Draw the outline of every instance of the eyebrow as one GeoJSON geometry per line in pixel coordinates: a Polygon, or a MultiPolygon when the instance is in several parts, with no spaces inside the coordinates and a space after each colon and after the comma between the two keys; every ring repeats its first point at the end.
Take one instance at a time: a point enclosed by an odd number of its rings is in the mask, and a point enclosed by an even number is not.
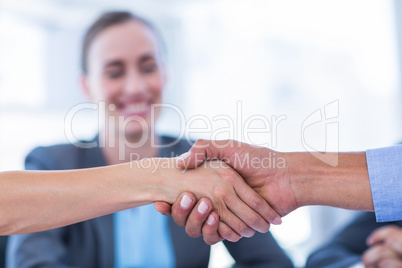
{"type": "MultiPolygon", "coordinates": [[[[107,61],[105,65],[104,64],[104,68],[117,67],[119,67],[124,66],[124,62],[122,60],[118,59],[112,59],[114,60],[107,61]]],[[[152,51],[141,56],[138,62],[140,63],[140,64],[148,61],[149,60],[156,60],[156,57],[154,53],[152,51]]]]}
{"type": "Polygon", "coordinates": [[[143,63],[149,60],[156,60],[156,58],[155,53],[151,52],[149,53],[147,53],[141,56],[139,60],[139,63],[143,63]]]}
{"type": "Polygon", "coordinates": [[[123,66],[123,62],[120,60],[113,60],[106,62],[106,64],[104,66],[105,68],[110,67],[119,67],[123,66]]]}

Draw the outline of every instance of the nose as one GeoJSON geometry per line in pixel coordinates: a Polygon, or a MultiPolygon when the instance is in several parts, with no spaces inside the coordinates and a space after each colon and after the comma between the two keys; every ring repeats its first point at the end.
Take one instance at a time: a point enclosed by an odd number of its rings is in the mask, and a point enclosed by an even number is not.
{"type": "Polygon", "coordinates": [[[139,95],[145,93],[147,88],[146,83],[146,82],[143,76],[137,72],[133,70],[132,70],[130,71],[129,71],[126,77],[124,85],[124,90],[126,94],[131,95],[139,95]]]}

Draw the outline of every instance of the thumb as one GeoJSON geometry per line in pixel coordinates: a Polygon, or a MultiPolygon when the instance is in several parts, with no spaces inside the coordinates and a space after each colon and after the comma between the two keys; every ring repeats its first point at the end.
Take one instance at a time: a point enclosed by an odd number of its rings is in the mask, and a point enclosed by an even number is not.
{"type": "Polygon", "coordinates": [[[202,164],[207,158],[214,157],[209,155],[208,154],[207,148],[210,147],[210,141],[200,139],[195,142],[192,147],[188,152],[184,153],[178,157],[177,161],[177,165],[179,168],[186,169],[191,169],[196,167],[202,164]]]}
{"type": "Polygon", "coordinates": [[[155,209],[160,213],[166,216],[170,215],[171,213],[171,205],[165,202],[161,201],[156,201],[154,204],[155,209]]]}

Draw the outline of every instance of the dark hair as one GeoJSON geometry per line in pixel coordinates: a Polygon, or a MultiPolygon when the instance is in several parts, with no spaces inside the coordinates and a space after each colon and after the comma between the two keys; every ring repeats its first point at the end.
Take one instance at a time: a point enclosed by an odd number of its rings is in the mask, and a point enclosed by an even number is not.
{"type": "Polygon", "coordinates": [[[129,12],[125,11],[111,11],[103,14],[90,26],[85,35],[82,48],[81,59],[81,68],[82,72],[86,74],[88,71],[88,66],[87,61],[88,57],[89,49],[93,41],[98,34],[107,28],[115,25],[124,23],[131,20],[138,21],[142,23],[150,29],[155,35],[159,43],[161,49],[163,50],[164,46],[160,35],[153,25],[147,20],[141,17],[129,12]]]}

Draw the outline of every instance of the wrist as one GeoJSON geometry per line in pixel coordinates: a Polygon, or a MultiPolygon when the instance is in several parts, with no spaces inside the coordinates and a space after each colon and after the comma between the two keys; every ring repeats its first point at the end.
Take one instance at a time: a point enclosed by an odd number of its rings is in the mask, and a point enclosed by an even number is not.
{"type": "Polygon", "coordinates": [[[284,157],[286,160],[286,169],[285,173],[289,178],[291,188],[294,194],[296,205],[295,209],[304,206],[308,205],[311,201],[311,184],[310,180],[312,179],[308,171],[308,167],[307,159],[305,153],[297,152],[295,153],[284,153],[284,157]]]}
{"type": "Polygon", "coordinates": [[[121,202],[126,202],[131,204],[142,205],[149,204],[158,201],[163,201],[171,203],[176,200],[172,198],[177,193],[172,191],[168,181],[173,175],[171,169],[177,169],[171,162],[169,158],[145,158],[140,160],[115,166],[111,176],[115,177],[119,174],[118,188],[120,193],[121,202]]]}
{"type": "Polygon", "coordinates": [[[173,204],[182,191],[181,188],[182,183],[180,183],[180,179],[183,171],[177,167],[176,162],[176,158],[151,158],[141,160],[144,167],[146,167],[146,172],[148,176],[153,178],[150,194],[152,202],[157,201],[163,201],[168,203],[173,204]]]}

